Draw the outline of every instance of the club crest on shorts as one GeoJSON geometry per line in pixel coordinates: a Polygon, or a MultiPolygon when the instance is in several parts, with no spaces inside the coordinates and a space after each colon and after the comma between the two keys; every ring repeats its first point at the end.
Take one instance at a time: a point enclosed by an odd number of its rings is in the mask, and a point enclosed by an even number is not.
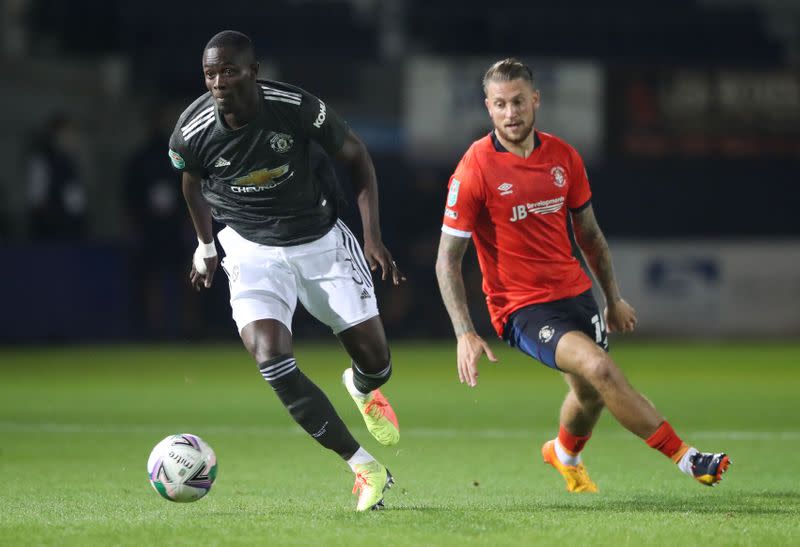
{"type": "Polygon", "coordinates": [[[547,325],[541,328],[539,332],[539,339],[542,343],[546,343],[550,341],[555,333],[555,329],[547,325]]]}
{"type": "Polygon", "coordinates": [[[566,173],[564,169],[560,166],[554,166],[550,171],[550,173],[553,178],[553,182],[558,188],[563,187],[566,183],[566,173]]]}
{"type": "Polygon", "coordinates": [[[275,133],[270,139],[270,145],[272,149],[276,152],[281,153],[285,153],[289,151],[293,145],[293,136],[283,133],[275,133]]]}

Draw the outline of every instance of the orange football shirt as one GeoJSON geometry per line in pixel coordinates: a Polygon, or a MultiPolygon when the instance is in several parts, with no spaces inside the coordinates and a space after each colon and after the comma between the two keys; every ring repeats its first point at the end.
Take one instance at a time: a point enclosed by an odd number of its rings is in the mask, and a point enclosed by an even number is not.
{"type": "Polygon", "coordinates": [[[591,281],[573,255],[567,224],[569,210],[579,210],[589,204],[591,191],[582,159],[572,147],[557,137],[540,131],[534,131],[535,146],[528,158],[522,158],[504,149],[493,133],[473,143],[463,156],[449,182],[442,232],[459,237],[471,237],[475,244],[483,279],[483,289],[494,328],[501,337],[508,316],[520,307],[577,296],[591,287],[591,281]]]}

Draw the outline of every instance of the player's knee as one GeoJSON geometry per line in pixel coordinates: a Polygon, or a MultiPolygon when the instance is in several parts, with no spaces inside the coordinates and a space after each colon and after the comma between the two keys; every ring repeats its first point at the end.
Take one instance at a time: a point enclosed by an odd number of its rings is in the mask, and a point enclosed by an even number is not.
{"type": "Polygon", "coordinates": [[[283,348],[276,347],[268,343],[262,337],[254,337],[243,341],[246,349],[257,363],[261,364],[289,353],[283,348]]]}
{"type": "Polygon", "coordinates": [[[592,385],[599,390],[612,386],[618,382],[619,378],[619,372],[617,367],[611,359],[604,355],[599,355],[590,359],[585,366],[586,371],[585,375],[592,385]]]}
{"type": "Polygon", "coordinates": [[[241,330],[240,337],[245,347],[256,362],[260,364],[280,356],[293,353],[291,332],[282,324],[275,320],[259,320],[250,323],[241,330]]]}
{"type": "Polygon", "coordinates": [[[347,345],[348,352],[352,360],[358,364],[359,368],[365,372],[370,373],[375,373],[386,368],[387,365],[390,361],[390,351],[386,343],[373,337],[362,337],[356,344],[351,343],[347,345]]]}

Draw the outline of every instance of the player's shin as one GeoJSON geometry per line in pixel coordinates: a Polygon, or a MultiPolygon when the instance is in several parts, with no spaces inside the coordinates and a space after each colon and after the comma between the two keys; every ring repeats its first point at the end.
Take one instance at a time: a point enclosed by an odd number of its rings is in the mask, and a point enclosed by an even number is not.
{"type": "Polygon", "coordinates": [[[299,370],[293,356],[285,354],[259,364],[259,368],[263,377],[270,385],[296,422],[323,446],[339,454],[343,459],[348,460],[358,451],[359,445],[350,433],[325,394],[299,370]]]}

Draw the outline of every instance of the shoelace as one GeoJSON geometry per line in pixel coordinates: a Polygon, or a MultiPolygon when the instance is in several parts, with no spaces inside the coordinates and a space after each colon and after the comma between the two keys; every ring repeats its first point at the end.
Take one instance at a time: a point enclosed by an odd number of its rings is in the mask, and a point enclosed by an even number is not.
{"type": "Polygon", "coordinates": [[[580,468],[577,466],[565,466],[565,471],[571,478],[577,482],[588,482],[588,476],[584,469],[580,468]]]}
{"type": "Polygon", "coordinates": [[[361,472],[356,472],[355,483],[352,492],[354,494],[358,493],[361,489],[368,485],[367,477],[361,472]]]}
{"type": "Polygon", "coordinates": [[[567,479],[570,486],[576,488],[580,487],[579,491],[583,491],[591,486],[592,482],[584,468],[576,467],[572,468],[568,468],[567,475],[567,479]]]}
{"type": "Polygon", "coordinates": [[[373,410],[377,410],[382,416],[384,413],[383,409],[388,406],[388,402],[383,398],[376,395],[373,395],[372,399],[370,400],[364,408],[364,413],[371,415],[373,410]]]}

